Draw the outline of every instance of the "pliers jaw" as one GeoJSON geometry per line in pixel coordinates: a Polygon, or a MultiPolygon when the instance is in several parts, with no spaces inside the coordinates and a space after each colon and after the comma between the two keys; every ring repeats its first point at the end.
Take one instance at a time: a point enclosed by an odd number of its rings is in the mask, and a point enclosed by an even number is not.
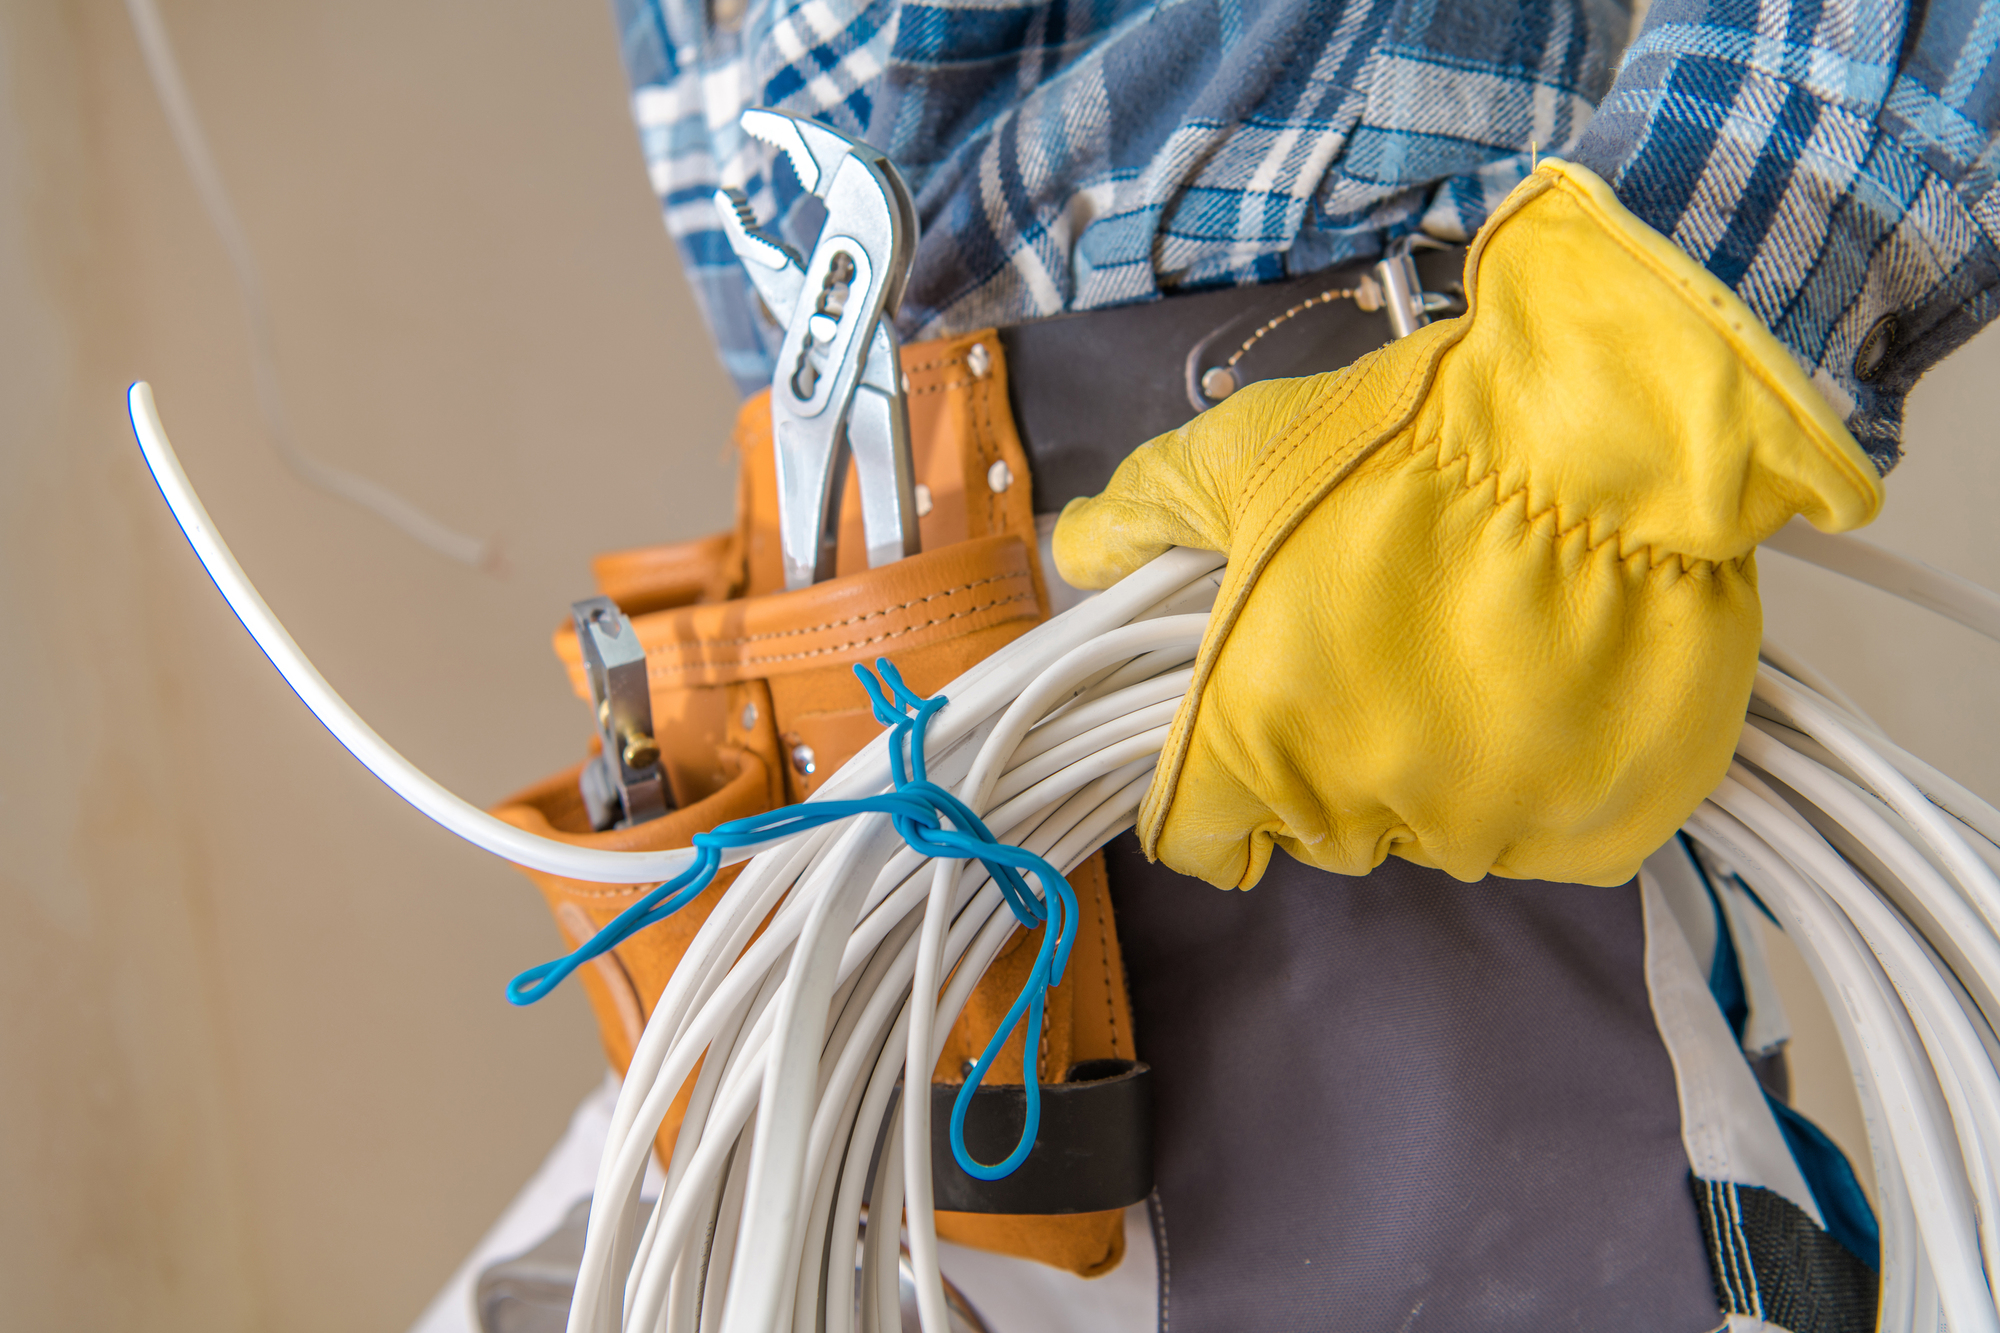
{"type": "Polygon", "coordinates": [[[726,188],[716,191],[715,205],[722,222],[724,234],[773,319],[786,317],[796,306],[803,277],[803,261],[796,251],[779,237],[757,226],[748,197],[738,191],[726,188]]]}
{"type": "Polygon", "coordinates": [[[778,112],[752,109],[740,121],[747,132],[785,152],[803,184],[826,203],[826,221],[811,255],[803,260],[780,239],[757,227],[744,195],[726,189],[716,195],[724,231],[764,302],[786,326],[773,377],[771,401],[777,472],[781,545],[788,589],[832,577],[836,555],[839,501],[846,466],[851,460],[859,482],[865,543],[871,568],[917,552],[919,543],[907,417],[891,320],[907,282],[917,235],[915,208],[907,188],[886,156],[827,126],[778,112]]]}

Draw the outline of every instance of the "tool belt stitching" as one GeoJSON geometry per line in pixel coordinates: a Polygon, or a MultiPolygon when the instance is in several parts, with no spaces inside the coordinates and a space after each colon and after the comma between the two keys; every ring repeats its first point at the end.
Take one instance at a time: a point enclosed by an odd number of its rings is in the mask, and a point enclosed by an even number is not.
{"type": "MultiPolygon", "coordinates": [[[[926,603],[955,595],[997,582],[1022,577],[1020,571],[1009,571],[953,586],[900,603],[878,608],[858,615],[815,625],[743,636],[732,639],[705,639],[696,644],[675,644],[655,645],[653,651],[671,651],[692,646],[730,647],[776,639],[801,636],[858,624],[926,603]]],[[[956,614],[968,614],[986,607],[977,607],[956,614]]]]}
{"type": "MultiPolygon", "coordinates": [[[[1241,295],[1211,293],[1150,309],[1144,320],[1167,316],[1163,336],[1131,333],[1132,311],[1073,317],[1036,326],[975,332],[900,365],[902,396],[931,395],[923,425],[937,432],[934,482],[946,511],[929,525],[962,555],[932,551],[924,568],[885,585],[822,586],[817,603],[785,593],[740,594],[769,580],[748,573],[749,551],[766,533],[772,499],[769,469],[740,490],[737,532],[704,542],[678,563],[655,559],[633,583],[672,585],[641,589],[633,604],[667,613],[637,616],[635,648],[654,691],[687,691],[698,697],[667,701],[703,726],[740,716],[754,746],[744,752],[772,784],[786,783],[781,754],[799,723],[833,718],[806,738],[830,771],[861,737],[845,707],[854,682],[822,680],[830,663],[859,658],[870,648],[895,643],[919,670],[947,675],[1043,615],[1042,576],[1029,519],[1045,487],[1020,404],[1044,404],[1054,471],[1073,456],[1177,427],[1208,398],[1195,392],[1204,352],[1215,339],[1256,326],[1256,357],[1231,356],[1228,367],[1249,382],[1276,377],[1288,366],[1349,364],[1381,330],[1354,319],[1291,322],[1292,308],[1274,325],[1265,307],[1295,295],[1286,287],[1241,295]],[[1107,387],[1090,369],[1107,341],[1146,349],[1149,359],[1107,387]],[[720,593],[715,570],[739,572],[727,590],[740,595],[680,608],[666,598],[720,593]],[[701,696],[706,684],[757,684],[739,715],[740,695],[701,696]],[[1024,374],[1016,375],[1015,347],[1040,350],[1040,375],[1031,354],[1024,374]],[[890,605],[873,598],[914,589],[913,582],[933,589],[890,605]],[[799,650],[791,642],[804,636],[843,640],[799,650]],[[764,689],[786,673],[800,683],[788,690],[764,689]],[[833,608],[853,613],[798,628],[833,608]],[[1154,430],[1140,430],[1162,414],[1177,417],[1154,430]],[[1288,342],[1262,336],[1281,323],[1288,342]],[[877,624],[906,614],[915,623],[877,624]]],[[[933,1178],[954,1239],[1090,1275],[1114,1265],[1123,1248],[1122,1208],[1151,1188],[1150,1070],[1132,1057],[1133,1031],[1116,963],[1116,911],[1103,886],[1101,862],[1092,862],[1101,999],[1052,1011],[1032,1051],[1012,1042],[1024,1069],[1045,1073],[1042,1140],[1022,1171],[1002,1182],[974,1181],[962,1172],[947,1137],[933,1134],[933,1178]],[[1094,1029],[1099,1002],[1104,1005],[1102,1031],[1094,1029]]],[[[597,970],[621,975],[634,1004],[672,973],[685,942],[664,934],[600,958],[597,970]]],[[[972,1099],[967,1128],[983,1126],[1000,1154],[1021,1122],[1024,1087],[988,1084],[972,1099]]],[[[584,900],[595,917],[635,901],[650,885],[586,886],[537,875],[552,902],[584,900]]],[[[614,1061],[636,1036],[625,1008],[609,1015],[601,995],[592,995],[614,1061]]],[[[948,1084],[949,1062],[930,1076],[935,1125],[949,1125],[960,1085],[948,1084]]],[[[739,422],[739,448],[774,450],[776,426],[746,417],[739,422]]],[[[659,835],[682,839],[689,823],[715,815],[705,796],[659,835]]],[[[1070,466],[1049,492],[1060,502],[1088,492],[1070,466]]],[[[1088,955],[1080,952],[1075,1001],[1089,993],[1088,955]]],[[[784,792],[758,784],[753,803],[774,808],[784,792]]],[[[570,643],[558,637],[558,650],[574,672],[578,666],[570,643]]],[[[1032,941],[1022,932],[1001,957],[1011,958],[1032,941]]],[[[705,731],[689,735],[691,751],[709,749],[705,731]]],[[[950,1039],[961,1044],[979,1035],[954,1029],[950,1039]]],[[[733,779],[725,791],[748,796],[733,779]]],[[[763,412],[779,411],[775,393],[763,412]]]]}
{"type": "MultiPolygon", "coordinates": [[[[562,887],[562,897],[569,899],[615,899],[640,897],[658,887],[659,881],[649,880],[626,886],[583,887],[580,882],[565,880],[562,887]]],[[[734,870],[735,866],[724,866],[720,874],[734,870]]]]}
{"type": "Polygon", "coordinates": [[[955,389],[976,387],[981,381],[975,379],[965,379],[946,381],[910,390],[906,396],[913,397],[955,389]]]}
{"type": "MultiPolygon", "coordinates": [[[[923,630],[1000,606],[1011,606],[1016,602],[1034,602],[1033,592],[1016,592],[1016,594],[966,608],[866,638],[856,638],[803,652],[776,652],[762,656],[744,656],[730,660],[701,660],[697,662],[669,662],[660,667],[663,676],[678,673],[696,673],[720,667],[770,667],[771,662],[801,662],[812,656],[834,656],[879,642],[884,642],[923,630]]],[[[648,652],[677,652],[683,644],[669,644],[648,652]]]]}
{"type": "MultiPolygon", "coordinates": [[[[690,662],[657,664],[664,673],[687,672],[720,666],[750,667],[839,654],[904,636],[995,608],[1034,600],[1031,593],[1018,593],[1008,597],[951,612],[945,615],[866,638],[794,653],[743,657],[725,661],[701,660],[690,662]]],[[[676,645],[657,646],[648,650],[648,657],[670,654],[713,645],[676,645]]]]}
{"type": "Polygon", "coordinates": [[[566,882],[562,890],[564,898],[581,899],[588,898],[599,899],[636,898],[657,887],[657,882],[647,881],[636,885],[602,888],[575,888],[575,882],[566,882]]]}
{"type": "Polygon", "coordinates": [[[917,364],[909,365],[903,368],[905,373],[912,374],[936,368],[963,364],[966,359],[962,356],[955,355],[917,364]]]}
{"type": "MultiPolygon", "coordinates": [[[[1002,454],[994,424],[993,378],[987,377],[978,381],[980,388],[976,390],[977,412],[974,422],[982,459],[989,458],[1000,459],[1002,454]]],[[[1003,502],[1000,492],[989,486],[986,490],[987,513],[986,518],[988,532],[1004,531],[1003,502]]]]}
{"type": "MultiPolygon", "coordinates": [[[[1103,973],[1108,978],[1112,975],[1109,955],[1111,930],[1104,918],[1104,904],[1107,894],[1101,891],[1092,895],[1094,900],[1094,909],[1097,920],[1100,961],[1103,973]]],[[[1107,983],[1104,992],[1104,998],[1112,1058],[1122,1058],[1118,1037],[1117,1011],[1111,988],[1107,983]]]]}

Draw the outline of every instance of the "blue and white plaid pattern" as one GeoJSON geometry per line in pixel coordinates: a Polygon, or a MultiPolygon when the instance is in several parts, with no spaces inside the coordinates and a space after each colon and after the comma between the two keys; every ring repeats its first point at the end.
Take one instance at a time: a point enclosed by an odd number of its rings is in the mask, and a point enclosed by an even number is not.
{"type": "Polygon", "coordinates": [[[1620,0],[711,0],[614,0],[646,159],[727,368],[746,392],[766,382],[777,339],[718,228],[710,197],[720,183],[746,189],[759,212],[801,241],[817,228],[818,206],[735,122],[741,108],[761,104],[820,117],[885,149],[916,191],[924,232],[900,322],[905,336],[926,337],[1153,298],[1165,292],[1266,281],[1376,253],[1392,237],[1418,228],[1451,240],[1468,236],[1527,171],[1529,143],[1594,167],[1629,206],[1732,285],[1802,361],[1885,471],[1897,456],[1902,394],[1923,370],[1993,317],[2000,228],[1993,127],[2000,114],[2000,0],[1935,0],[1914,19],[1899,0],[1656,0],[1612,80],[1632,19],[1620,0]]]}
{"type": "Polygon", "coordinates": [[[2000,4],[1992,0],[1939,0],[1912,8],[1895,0],[1657,0],[1574,157],[1607,178],[1627,205],[1731,285],[1797,356],[1884,472],[1899,456],[1903,396],[1920,374],[1993,318],[2000,267],[1995,125],[2000,118],[2000,4]]]}
{"type": "Polygon", "coordinates": [[[1467,235],[1526,172],[1530,140],[1548,154],[1572,145],[1605,89],[1631,19],[1621,0],[947,0],[679,0],[615,0],[645,157],[727,368],[747,392],[766,382],[777,340],[724,240],[709,199],[721,183],[746,190],[759,214],[799,237],[816,229],[817,207],[763,145],[745,139],[734,122],[741,108],[758,104],[817,116],[884,149],[915,191],[924,234],[899,322],[906,337],[927,337],[1153,298],[1166,291],[1266,281],[1378,252],[1388,237],[1422,227],[1452,237],[1467,235]]]}

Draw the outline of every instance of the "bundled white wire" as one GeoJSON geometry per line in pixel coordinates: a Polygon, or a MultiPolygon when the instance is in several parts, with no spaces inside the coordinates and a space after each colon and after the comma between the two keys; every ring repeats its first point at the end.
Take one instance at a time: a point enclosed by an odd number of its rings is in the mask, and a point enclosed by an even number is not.
{"type": "Polygon", "coordinates": [[[133,383],[128,393],[128,410],[141,451],[174,517],[225,600],[285,680],[342,745],[403,799],[450,831],[488,851],[522,865],[581,880],[617,884],[670,879],[686,870],[695,857],[690,849],[648,853],[620,853],[577,847],[532,835],[496,819],[451,792],[410,763],[376,733],[320,675],[258,593],[219,534],[180,465],[160,419],[149,384],[133,383]]]}
{"type": "MultiPolygon", "coordinates": [[[[876,1217],[909,1213],[911,1261],[928,1327],[947,1328],[931,1221],[929,1097],[894,1099],[899,1081],[926,1088],[942,1042],[978,979],[1017,926],[996,884],[977,864],[928,860],[904,846],[885,816],[863,816],[758,854],[723,895],[671,978],[630,1063],[596,1186],[593,1220],[571,1316],[571,1329],[848,1329],[854,1324],[854,1246],[867,1191],[876,1217]],[[638,1190],[655,1133],[699,1060],[700,1067],[660,1198],[649,1218],[638,1217],[638,1190]],[[879,1156],[876,1148],[889,1118],[901,1125],[879,1156]]],[[[1066,872],[1131,824],[1190,673],[1218,584],[1219,557],[1184,550],[1161,558],[1107,593],[1044,625],[954,684],[930,731],[928,776],[962,798],[1002,841],[1026,847],[1066,872]]],[[[863,1328],[899,1328],[896,1227],[883,1227],[864,1248],[860,1275],[863,1328]]],[[[826,797],[861,794],[846,785],[859,760],[830,782],[826,797]]]]}
{"type": "Polygon", "coordinates": [[[2000,1270],[2000,1198],[1993,1165],[2000,1160],[2000,1076],[1996,1076],[1995,1018],[2000,1017],[2000,847],[2000,814],[1884,741],[1864,722],[1768,664],[1761,668],[1736,766],[1687,824],[1687,832],[1725,862],[1770,906],[1804,956],[1835,1017],[1869,1127],[1882,1233],[1883,1279],[1880,1328],[1936,1329],[1940,1312],[1953,1330],[2000,1330],[1992,1279],[2000,1270]]]}
{"type": "MultiPolygon", "coordinates": [[[[717,901],[650,1017],[627,1072],[603,1158],[569,1326],[571,1333],[831,1333],[900,1331],[897,1226],[863,1227],[864,1216],[905,1219],[923,1333],[949,1333],[931,1205],[929,1096],[898,1097],[899,1084],[925,1089],[950,1026],[1017,924],[998,887],[977,863],[927,860],[904,845],[884,815],[862,815],[765,845],[717,901]],[[656,1133],[682,1091],[689,1097],[658,1201],[643,1217],[638,1192],[656,1133]]],[[[1800,949],[1834,1014],[1869,1128],[1882,1234],[1881,1329],[2000,1333],[1994,1278],[2000,1274],[2000,874],[2000,812],[1892,743],[1803,664],[1767,647],[1734,768],[1684,830],[1768,903],[1800,949]]],[[[1130,826],[1191,671],[1219,580],[1220,556],[1177,550],[1015,641],[948,686],[926,745],[930,780],[953,791],[1003,841],[1026,847],[1066,872],[1130,826]]],[[[220,589],[285,677],[342,742],[399,793],[451,830],[514,861],[609,883],[672,877],[688,855],[590,852],[533,838],[477,812],[402,760],[318,676],[250,586],[199,507],[140,384],[131,394],[135,427],[163,492],[220,589]]],[[[2000,639],[2000,597],[1852,539],[1800,539],[1788,530],[1780,549],[1898,593],[2000,639]]],[[[891,790],[886,737],[844,764],[814,799],[849,799],[891,790]]]]}
{"type": "MultiPolygon", "coordinates": [[[[971,987],[1015,926],[990,879],[951,862],[929,869],[879,821],[762,852],[728,892],[688,952],[639,1043],[601,1165],[592,1224],[570,1322],[571,1333],[636,1330],[842,1333],[855,1326],[872,1333],[900,1330],[894,1228],[862,1229],[862,1195],[872,1188],[876,1217],[904,1214],[924,1333],[947,1330],[928,1185],[932,1143],[927,1098],[895,1099],[897,1080],[923,1087],[971,987]],[[664,1112],[701,1060],[700,1070],[652,1217],[639,1217],[638,1186],[664,1112]],[[751,932],[775,908],[771,927],[751,946],[751,932]],[[849,1256],[863,1234],[858,1280],[849,1256]]],[[[1833,1006],[1871,1130],[1884,1236],[1883,1330],[2000,1330],[1989,1274],[2000,1273],[2000,1193],[1991,1164],[2000,1161],[2000,878],[2000,813],[1886,740],[1867,720],[1767,662],[1760,671],[1737,765],[1685,831],[1743,878],[1783,920],[1833,1006]]],[[[1172,554],[1053,624],[1089,613],[1096,638],[1044,648],[1030,634],[1011,660],[953,684],[932,753],[933,778],[952,789],[1006,841],[1019,841],[1066,871],[1129,824],[1190,671],[1218,575],[1185,552],[1172,554]]],[[[1993,597],[1968,585],[1924,582],[1925,567],[1889,556],[1897,584],[1953,600],[1967,623],[2000,626],[1993,597]]],[[[1774,648],[1768,656],[1811,672],[1774,648]]]]}

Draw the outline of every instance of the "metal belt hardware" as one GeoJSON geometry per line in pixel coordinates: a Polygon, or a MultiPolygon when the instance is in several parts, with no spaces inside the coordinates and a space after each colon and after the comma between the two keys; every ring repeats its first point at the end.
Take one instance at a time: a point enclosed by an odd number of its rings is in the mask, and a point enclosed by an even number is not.
{"type": "Polygon", "coordinates": [[[597,831],[640,824],[662,816],[673,806],[653,728],[645,653],[633,624],[610,598],[596,597],[573,603],[572,612],[590,689],[602,750],[584,766],[579,787],[592,824],[597,831]]]}
{"type": "Polygon", "coordinates": [[[1172,294],[1157,300],[1057,316],[999,329],[1014,424],[1028,456],[1036,514],[1057,514],[1070,499],[1103,491],[1118,464],[1138,445],[1178,428],[1248,384],[1334,371],[1433,320],[1464,312],[1461,275],[1465,248],[1418,236],[1398,240],[1385,258],[1375,256],[1273,283],[1172,294]]]}
{"type": "Polygon", "coordinates": [[[788,590],[833,577],[845,467],[857,470],[868,564],[872,569],[920,550],[906,405],[893,320],[913,262],[919,227],[911,194],[894,167],[883,154],[830,126],[777,111],[751,108],[739,118],[744,132],[784,152],[803,186],[826,204],[826,218],[810,257],[803,258],[780,237],[758,227],[746,195],[726,188],[714,196],[725,234],[767,307],[786,324],[771,391],[782,556],[788,590]]]}
{"type": "MultiPolygon", "coordinates": [[[[1432,314],[1453,308],[1458,303],[1449,295],[1425,291],[1412,251],[1416,244],[1415,238],[1406,238],[1395,243],[1381,261],[1376,264],[1371,275],[1379,289],[1380,305],[1389,320],[1394,337],[1399,339],[1428,324],[1432,314]]],[[[1447,248],[1426,238],[1425,248],[1447,248]]],[[[1364,303],[1363,310],[1372,308],[1364,303]]]]}

